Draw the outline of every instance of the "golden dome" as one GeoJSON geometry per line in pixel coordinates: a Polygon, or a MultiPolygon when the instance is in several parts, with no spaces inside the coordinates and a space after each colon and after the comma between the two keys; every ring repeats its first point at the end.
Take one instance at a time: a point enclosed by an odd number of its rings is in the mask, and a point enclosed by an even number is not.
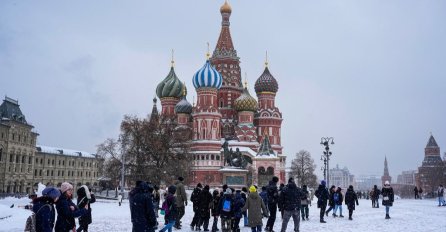
{"type": "Polygon", "coordinates": [[[226,0],[225,1],[225,3],[221,6],[220,11],[222,13],[230,13],[232,12],[232,8],[231,7],[226,0]]]}

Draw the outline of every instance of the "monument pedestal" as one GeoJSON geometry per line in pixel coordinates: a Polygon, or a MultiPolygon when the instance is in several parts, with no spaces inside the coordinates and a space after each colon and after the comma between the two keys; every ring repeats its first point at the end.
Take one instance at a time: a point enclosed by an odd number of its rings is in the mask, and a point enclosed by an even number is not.
{"type": "Polygon", "coordinates": [[[248,170],[235,167],[226,167],[218,171],[222,174],[222,178],[223,184],[227,184],[229,187],[238,188],[246,187],[248,178],[247,177],[249,171],[248,170]]]}

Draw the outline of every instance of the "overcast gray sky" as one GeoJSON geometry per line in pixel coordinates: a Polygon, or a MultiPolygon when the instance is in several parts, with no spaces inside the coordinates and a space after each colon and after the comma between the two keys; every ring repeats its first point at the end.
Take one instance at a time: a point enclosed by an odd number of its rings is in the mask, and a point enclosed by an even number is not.
{"type": "MultiPolygon", "coordinates": [[[[353,174],[383,174],[384,155],[388,157],[390,173],[394,177],[402,171],[416,169],[421,163],[429,136],[431,131],[444,153],[446,146],[446,75],[446,1],[413,1],[409,0],[381,1],[304,1],[232,0],[231,32],[234,45],[241,60],[242,73],[247,73],[250,91],[254,95],[253,84],[263,71],[266,49],[269,55],[270,70],[278,81],[277,105],[283,113],[282,135],[284,150],[290,161],[299,150],[304,149],[311,153],[320,169],[322,148],[319,143],[322,136],[333,136],[335,140],[331,165],[347,166],[353,174]]],[[[156,1],[22,1],[0,0],[0,94],[19,100],[22,111],[40,134],[38,144],[95,152],[96,146],[107,138],[118,136],[120,122],[126,113],[143,117],[150,113],[156,86],[168,73],[170,66],[171,48],[175,50],[176,74],[188,85],[190,102],[195,92],[191,81],[193,74],[205,63],[206,41],[214,48],[221,28],[221,16],[219,10],[224,0],[156,1]]]]}

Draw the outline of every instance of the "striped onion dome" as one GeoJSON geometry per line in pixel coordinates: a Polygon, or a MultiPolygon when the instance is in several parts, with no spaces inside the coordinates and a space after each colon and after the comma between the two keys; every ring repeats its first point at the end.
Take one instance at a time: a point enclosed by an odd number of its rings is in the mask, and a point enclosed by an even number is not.
{"type": "Polygon", "coordinates": [[[245,87],[241,95],[235,101],[234,105],[236,110],[239,111],[256,111],[258,105],[256,99],[252,97],[249,93],[248,89],[245,87]]]}
{"type": "Polygon", "coordinates": [[[176,75],[173,67],[172,66],[169,73],[166,77],[162,82],[158,84],[156,91],[157,96],[160,98],[165,98],[170,97],[181,98],[183,94],[182,89],[183,91],[184,84],[180,81],[176,75]]]}
{"type": "Polygon", "coordinates": [[[205,64],[201,69],[197,71],[193,77],[193,82],[195,89],[208,87],[209,88],[214,88],[218,89],[221,87],[222,83],[222,77],[220,73],[211,65],[209,60],[207,60],[205,64]]]}
{"type": "Polygon", "coordinates": [[[175,107],[175,111],[176,113],[180,113],[191,114],[192,112],[192,106],[187,100],[185,95],[184,95],[181,100],[177,103],[175,107]]]}
{"type": "Polygon", "coordinates": [[[268,67],[265,67],[265,69],[261,76],[258,78],[254,86],[256,93],[265,92],[271,92],[276,93],[278,90],[278,84],[276,80],[272,75],[269,70],[268,67]]]}

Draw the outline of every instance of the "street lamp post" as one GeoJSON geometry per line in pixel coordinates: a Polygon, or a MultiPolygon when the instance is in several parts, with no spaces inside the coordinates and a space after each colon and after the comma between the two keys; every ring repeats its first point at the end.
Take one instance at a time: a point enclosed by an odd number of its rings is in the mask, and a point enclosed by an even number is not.
{"type": "MultiPolygon", "coordinates": [[[[323,145],[325,150],[323,151],[324,163],[324,165],[326,161],[326,175],[327,187],[331,186],[329,184],[329,164],[330,156],[332,155],[332,151],[331,153],[329,145],[334,145],[334,138],[332,137],[322,137],[321,140],[320,144],[323,145]]],[[[324,177],[325,179],[325,174],[324,177]]]]}
{"type": "Polygon", "coordinates": [[[323,159],[324,163],[324,165],[325,166],[321,167],[321,171],[323,171],[324,179],[325,180],[326,180],[327,166],[327,160],[325,156],[321,156],[321,162],[323,159]]]}
{"type": "Polygon", "coordinates": [[[123,199],[124,197],[124,189],[125,183],[124,185],[125,177],[125,153],[123,153],[122,156],[122,160],[121,177],[121,195],[123,199]]]}

